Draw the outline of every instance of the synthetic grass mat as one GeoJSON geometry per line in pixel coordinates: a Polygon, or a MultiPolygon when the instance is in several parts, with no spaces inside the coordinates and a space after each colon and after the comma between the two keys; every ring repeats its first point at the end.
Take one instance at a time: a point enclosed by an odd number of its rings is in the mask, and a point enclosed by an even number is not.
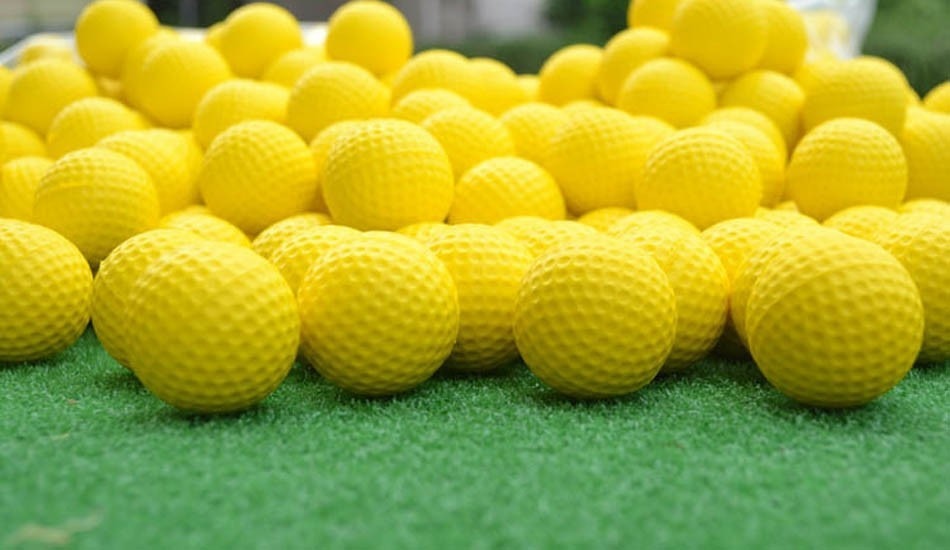
{"type": "Polygon", "coordinates": [[[950,365],[914,369],[894,391],[866,408],[828,413],[798,406],[768,386],[751,364],[708,360],[685,375],[662,378],[630,398],[595,404],[564,400],[540,385],[521,364],[491,376],[440,375],[412,394],[383,400],[353,398],[330,386],[309,368],[295,367],[285,384],[262,405],[244,414],[210,419],[182,415],[147,393],[130,373],[113,363],[88,331],[77,345],[53,361],[0,369],[0,546],[100,548],[497,547],[840,548],[938,548],[950,539],[950,365]]]}

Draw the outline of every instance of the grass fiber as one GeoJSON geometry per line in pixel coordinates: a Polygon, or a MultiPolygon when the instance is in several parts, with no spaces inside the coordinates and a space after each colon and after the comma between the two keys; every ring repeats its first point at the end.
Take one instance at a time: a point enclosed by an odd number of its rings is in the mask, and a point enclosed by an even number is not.
{"type": "Polygon", "coordinates": [[[751,363],[708,360],[684,375],[662,378],[629,398],[597,403],[569,402],[543,387],[521,364],[487,377],[441,374],[409,395],[379,401],[352,397],[332,387],[309,368],[297,365],[281,388],[257,408],[240,415],[206,418],[185,415],[160,402],[106,355],[89,330],[74,347],[51,361],[0,368],[0,547],[146,548],[439,547],[896,548],[937,548],[950,539],[950,365],[915,368],[895,390],[869,406],[851,411],[823,412],[796,405],[769,386],[751,363]]]}

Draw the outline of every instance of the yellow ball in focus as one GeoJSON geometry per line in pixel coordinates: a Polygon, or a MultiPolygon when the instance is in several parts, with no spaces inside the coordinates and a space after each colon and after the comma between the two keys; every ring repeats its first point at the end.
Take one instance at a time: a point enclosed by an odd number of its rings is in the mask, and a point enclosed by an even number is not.
{"type": "Polygon", "coordinates": [[[414,223],[426,221],[443,221],[448,214],[454,195],[454,180],[451,163],[445,151],[434,137],[418,126],[401,120],[377,120],[366,122],[347,132],[344,139],[337,140],[329,151],[322,179],[323,193],[333,221],[362,230],[381,229],[392,231],[414,223]]]}
{"type": "Polygon", "coordinates": [[[919,292],[912,278],[896,258],[875,244],[843,235],[827,239],[827,233],[815,232],[797,240],[774,257],[762,270],[748,300],[746,318],[750,350],[760,370],[777,389],[799,402],[818,407],[835,408],[861,406],[887,392],[902,379],[912,366],[920,350],[924,327],[924,313],[919,292]]]}
{"type": "Polygon", "coordinates": [[[797,204],[803,214],[822,220],[845,208],[862,204],[896,208],[902,201],[906,193],[908,177],[907,162],[898,140],[883,128],[870,121],[854,118],[842,118],[829,121],[814,129],[803,138],[794,152],[788,166],[786,196],[797,204]]]}
{"type": "Polygon", "coordinates": [[[169,229],[157,229],[142,233],[127,240],[113,250],[102,263],[95,277],[92,296],[91,316],[97,338],[108,354],[124,367],[129,368],[128,345],[130,334],[126,325],[126,313],[129,297],[137,280],[147,268],[164,254],[203,240],[191,232],[169,229]]]}
{"type": "Polygon", "coordinates": [[[202,168],[197,177],[197,183],[204,201],[212,212],[234,224],[246,233],[254,235],[280,220],[305,211],[314,203],[316,190],[316,172],[314,160],[307,144],[290,129],[270,121],[252,120],[234,125],[217,136],[207,151],[202,168]]]}
{"type": "Polygon", "coordinates": [[[635,392],[652,381],[668,356],[673,344],[677,320],[675,297],[666,275],[649,255],[611,238],[596,233],[590,237],[556,247],[539,257],[531,266],[522,283],[515,308],[514,331],[517,347],[530,370],[545,384],[570,397],[584,399],[610,398],[635,392]]]}
{"type": "Polygon", "coordinates": [[[215,242],[202,242],[185,246],[163,255],[148,267],[136,282],[129,296],[125,322],[129,336],[127,347],[130,366],[146,388],[162,400],[181,410],[204,414],[238,412],[259,403],[280,385],[294,363],[300,336],[300,320],[294,295],[275,267],[247,248],[215,242]]]}
{"type": "Polygon", "coordinates": [[[459,331],[459,307],[457,291],[449,270],[435,254],[411,238],[391,233],[372,232],[346,240],[327,251],[308,272],[299,290],[303,354],[321,375],[344,390],[361,395],[380,396],[396,394],[411,390],[431,377],[451,353],[459,331]]]}

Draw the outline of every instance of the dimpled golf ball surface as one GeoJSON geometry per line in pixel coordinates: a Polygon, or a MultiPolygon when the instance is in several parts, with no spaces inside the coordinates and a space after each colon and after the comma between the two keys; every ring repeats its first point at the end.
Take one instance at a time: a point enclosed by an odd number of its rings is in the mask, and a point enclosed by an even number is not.
{"type": "Polygon", "coordinates": [[[304,278],[312,265],[327,251],[337,244],[345,240],[359,235],[359,232],[349,227],[332,225],[324,225],[299,232],[282,243],[268,259],[276,266],[296,294],[304,278]]]}
{"type": "Polygon", "coordinates": [[[877,245],[852,237],[824,238],[827,233],[813,232],[783,250],[763,269],[756,282],[747,304],[747,327],[751,352],[762,373],[779,390],[795,400],[813,406],[833,408],[860,406],[884,394],[900,381],[912,366],[921,346],[924,326],[923,307],[914,281],[897,259],[877,245]]]}
{"type": "Polygon", "coordinates": [[[566,214],[564,199],[556,181],[546,170],[529,160],[513,157],[496,157],[478,164],[459,178],[455,191],[455,197],[448,217],[449,223],[478,223],[493,224],[510,217],[521,216],[536,216],[552,220],[563,219],[566,214]]]}
{"type": "Polygon", "coordinates": [[[204,242],[185,246],[160,257],[138,279],[129,297],[126,324],[129,335],[128,350],[131,368],[147,388],[162,400],[182,410],[200,413],[223,413],[243,410],[259,402],[276,389],[286,376],[294,361],[299,341],[300,322],[294,295],[275,267],[249,249],[224,243],[204,242]]]}
{"type": "Polygon", "coordinates": [[[877,234],[874,240],[897,258],[908,271],[919,289],[924,309],[925,319],[924,340],[918,361],[922,363],[940,363],[950,359],[950,220],[931,214],[903,214],[877,234]]]}
{"type": "Polygon", "coordinates": [[[330,149],[324,170],[322,182],[324,197],[332,218],[337,223],[363,230],[395,230],[415,223],[427,221],[436,222],[444,220],[450,210],[454,195],[454,180],[452,166],[445,151],[432,135],[414,124],[398,120],[376,120],[361,124],[336,141],[330,149]]]}
{"type": "Polygon", "coordinates": [[[200,196],[196,181],[196,177],[201,167],[203,156],[202,151],[192,138],[183,133],[164,129],[151,129],[147,130],[119,132],[98,142],[97,146],[123,154],[137,163],[149,174],[156,188],[162,213],[167,214],[200,202],[200,196]]]}
{"type": "Polygon", "coordinates": [[[542,164],[554,177],[561,187],[569,210],[578,215],[600,208],[610,206],[633,207],[636,203],[635,184],[646,161],[649,149],[673,132],[671,127],[654,119],[630,116],[618,110],[595,108],[573,113],[551,138],[542,164]]]}
{"type": "Polygon", "coordinates": [[[216,137],[206,154],[204,164],[198,176],[198,185],[205,202],[213,213],[227,220],[249,234],[256,234],[282,219],[303,212],[314,203],[317,185],[315,161],[307,144],[288,128],[271,121],[253,120],[234,125],[216,137]]]}
{"type": "Polygon", "coordinates": [[[130,293],[140,275],[155,261],[165,253],[173,251],[185,245],[203,241],[200,237],[188,231],[173,229],[156,229],[135,236],[118,246],[102,263],[96,275],[93,288],[91,315],[96,335],[104,349],[121,365],[128,368],[127,341],[129,337],[125,324],[125,313],[130,293]]]}
{"type": "Polygon", "coordinates": [[[270,226],[255,237],[252,243],[252,249],[265,259],[272,260],[275,252],[284,242],[299,233],[317,227],[330,224],[331,220],[325,214],[311,213],[305,213],[289,217],[270,226]]]}
{"type": "Polygon", "coordinates": [[[735,280],[742,265],[753,252],[773,239],[781,233],[781,228],[768,222],[752,218],[739,218],[718,223],[706,229],[702,234],[703,238],[720,259],[731,281],[735,280]]]}
{"type": "Polygon", "coordinates": [[[130,237],[156,226],[158,222],[160,205],[156,189],[150,177],[139,164],[123,155],[102,148],[89,148],[69,153],[55,162],[45,174],[37,190],[34,207],[34,221],[53,229],[66,237],[78,247],[93,266],[97,266],[114,248],[130,237]]]}
{"type": "Polygon", "coordinates": [[[686,230],[678,231],[655,226],[625,233],[622,237],[623,242],[649,253],[666,274],[675,295],[678,320],[673,348],[662,368],[662,372],[675,372],[685,369],[708,355],[723,332],[728,312],[729,281],[727,273],[718,257],[700,236],[686,230]]]}
{"type": "Polygon", "coordinates": [[[398,234],[372,232],[346,241],[327,251],[306,275],[298,293],[302,322],[302,350],[305,357],[325,379],[350,392],[370,396],[392,395],[410,390],[430,378],[451,353],[459,331],[459,306],[456,288],[449,270],[437,256],[415,240],[398,234]]]}
{"type": "Polygon", "coordinates": [[[515,303],[521,281],[533,259],[527,247],[514,237],[495,227],[473,224],[454,225],[427,240],[426,244],[447,266],[457,287],[460,311],[460,326],[457,342],[446,364],[449,369],[461,371],[487,371],[504,366],[517,359],[518,353],[512,329],[515,303]]]}
{"type": "Polygon", "coordinates": [[[820,226],[794,226],[785,229],[751,252],[740,266],[732,282],[730,301],[730,316],[737,335],[744,346],[748,348],[748,336],[746,331],[747,313],[748,302],[757,281],[762,272],[771,262],[774,258],[784,253],[785,250],[793,246],[796,240],[804,238],[812,232],[822,232],[822,239],[830,239],[836,236],[843,236],[838,232],[833,232],[820,226]]]}
{"type": "Polygon", "coordinates": [[[899,142],[883,128],[869,121],[852,118],[841,118],[825,122],[806,135],[795,149],[788,166],[786,197],[796,202],[802,213],[823,221],[840,210],[857,205],[875,205],[895,209],[905,197],[908,181],[908,164],[899,142]]]}
{"type": "Polygon", "coordinates": [[[92,274],[82,254],[73,244],[53,231],[43,227],[19,221],[0,219],[0,363],[36,360],[53,355],[66,349],[79,338],[88,323],[92,286],[92,274]]]}
{"type": "Polygon", "coordinates": [[[878,231],[894,222],[898,216],[898,212],[889,208],[867,205],[859,205],[842,210],[825,220],[823,226],[840,231],[849,235],[871,241],[878,231]]]}
{"type": "Polygon", "coordinates": [[[531,266],[522,283],[515,308],[514,331],[518,348],[530,370],[544,383],[561,393],[580,399],[608,398],[634,392],[649,383],[657,374],[672,348],[677,320],[675,298],[667,277],[650,255],[617,240],[598,235],[555,247],[537,259],[531,266]]]}
{"type": "Polygon", "coordinates": [[[721,131],[706,126],[679,131],[659,143],[649,156],[642,179],[636,189],[638,205],[643,210],[666,210],[682,217],[702,230],[720,221],[754,215],[763,193],[761,175],[753,157],[747,148],[737,139],[721,131]]]}

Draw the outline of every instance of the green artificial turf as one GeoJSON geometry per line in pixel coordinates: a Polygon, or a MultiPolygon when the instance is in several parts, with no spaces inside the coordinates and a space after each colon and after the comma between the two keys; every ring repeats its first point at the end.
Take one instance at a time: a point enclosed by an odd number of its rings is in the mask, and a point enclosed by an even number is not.
{"type": "Polygon", "coordinates": [[[707,361],[685,375],[661,379],[632,397],[607,403],[573,403],[543,388],[521,365],[487,377],[440,375],[412,394],[382,401],[350,398],[306,368],[296,367],[284,385],[259,408],[241,415],[206,419],[183,415],[155,399],[102,351],[89,331],[76,346],[52,362],[0,368],[0,545],[26,548],[65,544],[77,548],[327,548],[380,546],[410,548],[592,547],[743,548],[939,548],[950,538],[950,365],[915,369],[894,391],[868,407],[848,412],[823,412],[797,406],[766,385],[751,364],[707,361]]]}

